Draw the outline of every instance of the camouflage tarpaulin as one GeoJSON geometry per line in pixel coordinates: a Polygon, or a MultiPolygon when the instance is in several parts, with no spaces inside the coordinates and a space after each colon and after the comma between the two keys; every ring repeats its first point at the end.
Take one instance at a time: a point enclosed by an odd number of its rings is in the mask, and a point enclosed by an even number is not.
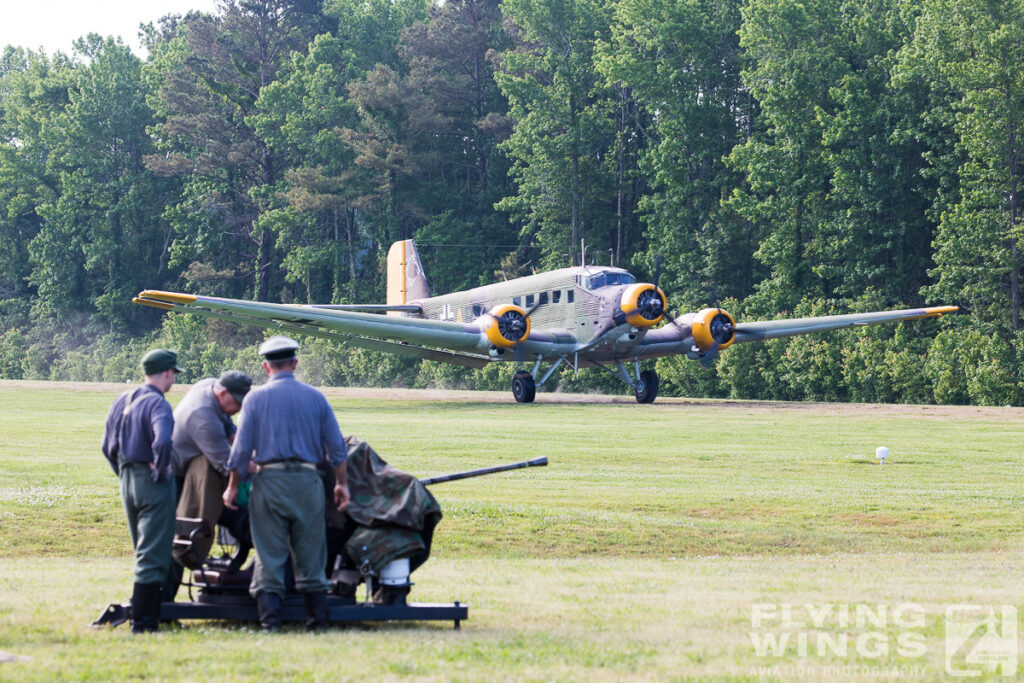
{"type": "Polygon", "coordinates": [[[414,476],[390,467],[365,441],[349,435],[345,440],[349,450],[347,468],[350,502],[345,514],[358,526],[345,545],[345,551],[359,568],[367,563],[376,574],[391,560],[409,556],[412,569],[423,563],[429,554],[433,530],[442,517],[440,506],[434,497],[414,476]]]}

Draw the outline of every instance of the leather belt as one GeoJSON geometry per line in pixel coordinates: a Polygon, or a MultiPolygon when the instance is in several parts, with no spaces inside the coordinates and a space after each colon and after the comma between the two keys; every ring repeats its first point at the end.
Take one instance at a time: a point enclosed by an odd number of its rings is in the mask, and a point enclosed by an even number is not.
{"type": "Polygon", "coordinates": [[[317,465],[303,461],[289,460],[287,461],[276,461],[260,464],[258,464],[258,472],[262,472],[264,470],[274,470],[278,469],[283,470],[299,467],[312,470],[316,470],[317,465]]]}

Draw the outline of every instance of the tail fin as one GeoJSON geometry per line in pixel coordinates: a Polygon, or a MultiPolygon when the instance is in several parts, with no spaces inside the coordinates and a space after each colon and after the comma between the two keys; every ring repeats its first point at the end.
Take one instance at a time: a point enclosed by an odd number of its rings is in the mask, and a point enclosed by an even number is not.
{"type": "MultiPolygon", "coordinates": [[[[387,295],[386,304],[391,305],[402,305],[414,300],[430,297],[429,287],[413,241],[410,239],[393,243],[389,250],[387,260],[387,295]]],[[[400,314],[393,311],[391,314],[400,314]]]]}

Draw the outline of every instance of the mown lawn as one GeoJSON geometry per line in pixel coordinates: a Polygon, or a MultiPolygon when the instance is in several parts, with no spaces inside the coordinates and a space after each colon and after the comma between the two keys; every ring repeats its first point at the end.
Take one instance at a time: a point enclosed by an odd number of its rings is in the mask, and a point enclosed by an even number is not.
{"type": "Polygon", "coordinates": [[[343,430],[362,437],[395,466],[425,476],[547,455],[551,466],[434,486],[445,513],[430,562],[413,576],[418,601],[468,601],[471,615],[460,633],[440,624],[392,625],[339,629],[317,639],[296,632],[266,639],[247,627],[202,621],[152,637],[132,638],[124,627],[109,632],[86,627],[107,602],[125,601],[131,585],[129,548],[114,476],[97,449],[104,415],[118,387],[0,382],[0,650],[32,659],[0,664],[0,679],[153,677],[232,680],[286,678],[320,680],[422,677],[438,679],[731,678],[876,678],[896,673],[932,679],[946,674],[944,613],[958,603],[1024,607],[1022,507],[1024,480],[1018,444],[1024,434],[1024,410],[1002,409],[662,401],[651,406],[547,394],[528,407],[489,395],[327,390],[343,430]],[[806,605],[868,610],[875,620],[833,615],[813,625],[778,619],[783,604],[807,617],[806,605]],[[811,645],[791,643],[774,654],[758,651],[755,640],[788,632],[811,645]],[[818,646],[820,634],[849,640],[846,653],[818,646]],[[891,462],[879,467],[873,453],[879,444],[891,448],[891,462]],[[915,619],[899,622],[892,612],[908,604],[915,619]],[[766,608],[773,618],[755,624],[766,608]]]}

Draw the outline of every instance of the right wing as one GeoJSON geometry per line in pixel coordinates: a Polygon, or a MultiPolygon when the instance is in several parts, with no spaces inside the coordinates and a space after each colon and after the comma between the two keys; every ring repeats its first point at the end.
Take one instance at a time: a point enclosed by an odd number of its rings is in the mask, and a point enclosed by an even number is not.
{"type": "MultiPolygon", "coordinates": [[[[478,325],[408,317],[393,316],[316,306],[265,303],[151,290],[145,290],[133,299],[134,303],[166,311],[185,312],[280,331],[332,339],[348,345],[478,368],[487,365],[492,359],[481,352],[481,333],[478,325]]],[[[370,310],[388,310],[387,306],[370,310]]]]}
{"type": "MultiPolygon", "coordinates": [[[[467,323],[410,317],[385,315],[313,305],[277,304],[149,290],[145,290],[133,299],[134,303],[166,311],[185,312],[285,332],[328,338],[353,346],[442,362],[480,368],[495,360],[532,360],[540,356],[557,356],[573,352],[577,347],[576,339],[570,335],[556,332],[532,331],[527,338],[506,354],[490,355],[491,345],[481,327],[492,318],[467,323]]],[[[359,305],[362,310],[410,310],[411,305],[391,305],[371,307],[359,305]]]]}

